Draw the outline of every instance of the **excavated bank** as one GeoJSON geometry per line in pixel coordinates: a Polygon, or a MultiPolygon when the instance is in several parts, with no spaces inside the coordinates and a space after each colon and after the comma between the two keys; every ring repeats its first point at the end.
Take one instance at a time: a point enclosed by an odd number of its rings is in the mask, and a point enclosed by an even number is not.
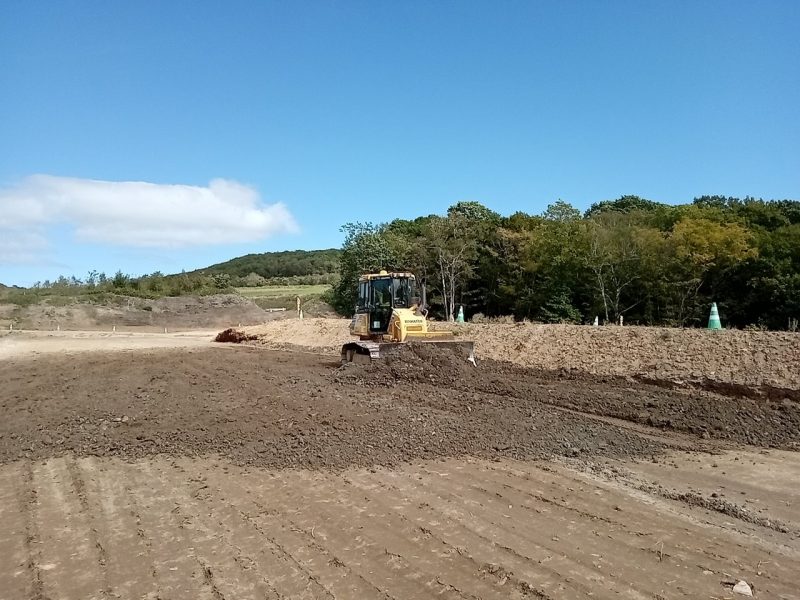
{"type": "Polygon", "coordinates": [[[437,351],[423,344],[409,344],[383,361],[366,364],[346,365],[335,374],[334,380],[342,384],[377,388],[413,384],[424,384],[456,391],[502,396],[507,405],[525,406],[532,401],[558,406],[581,412],[618,418],[653,427],[692,433],[704,438],[722,439],[744,444],[790,449],[800,449],[800,404],[794,398],[777,394],[771,397],[744,394],[726,395],[695,389],[672,389],[624,377],[596,377],[573,371],[546,371],[522,368],[506,362],[483,360],[477,369],[456,353],[437,351]]]}

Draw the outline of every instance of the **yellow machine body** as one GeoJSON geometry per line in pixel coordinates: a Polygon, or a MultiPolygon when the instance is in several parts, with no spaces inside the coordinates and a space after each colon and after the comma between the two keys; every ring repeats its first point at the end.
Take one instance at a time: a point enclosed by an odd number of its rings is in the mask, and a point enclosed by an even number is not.
{"type": "Polygon", "coordinates": [[[350,324],[350,334],[358,337],[360,341],[344,344],[341,353],[343,363],[357,361],[368,361],[382,358],[405,343],[414,342],[439,345],[464,352],[466,358],[475,364],[473,341],[456,341],[452,332],[439,332],[429,331],[426,313],[420,299],[416,294],[416,278],[411,272],[382,272],[373,274],[367,274],[360,277],[356,312],[350,324]]]}
{"type": "Polygon", "coordinates": [[[454,335],[450,332],[438,332],[428,331],[427,321],[425,316],[413,309],[403,308],[394,308],[385,334],[376,335],[370,332],[369,319],[369,314],[356,314],[351,321],[350,330],[351,334],[365,340],[378,338],[382,341],[389,342],[404,342],[416,339],[453,339],[454,335]]]}

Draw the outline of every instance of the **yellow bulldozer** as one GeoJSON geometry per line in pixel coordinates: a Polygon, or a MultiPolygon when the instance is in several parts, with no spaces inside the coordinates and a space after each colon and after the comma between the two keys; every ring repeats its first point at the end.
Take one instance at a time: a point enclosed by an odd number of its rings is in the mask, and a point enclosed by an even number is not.
{"type": "Polygon", "coordinates": [[[360,340],[343,344],[341,351],[342,363],[357,362],[368,362],[381,359],[409,342],[435,345],[459,354],[475,366],[474,341],[456,340],[453,332],[428,330],[427,309],[419,295],[416,277],[410,272],[382,272],[362,275],[359,279],[356,311],[350,325],[350,333],[360,340]]]}

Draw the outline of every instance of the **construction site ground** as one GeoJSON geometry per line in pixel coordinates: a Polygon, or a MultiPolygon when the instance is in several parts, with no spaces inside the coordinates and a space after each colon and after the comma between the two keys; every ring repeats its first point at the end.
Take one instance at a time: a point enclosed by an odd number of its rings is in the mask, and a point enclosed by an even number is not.
{"type": "Polygon", "coordinates": [[[745,377],[734,387],[638,379],[631,374],[542,368],[480,354],[477,370],[456,355],[432,355],[427,347],[411,347],[383,365],[340,365],[330,348],[287,346],[283,340],[256,339],[247,344],[215,344],[209,331],[194,333],[14,333],[0,338],[0,599],[179,598],[239,599],[248,598],[743,598],[733,587],[742,579],[756,598],[800,598],[800,408],[788,367],[748,393],[745,377]]]}

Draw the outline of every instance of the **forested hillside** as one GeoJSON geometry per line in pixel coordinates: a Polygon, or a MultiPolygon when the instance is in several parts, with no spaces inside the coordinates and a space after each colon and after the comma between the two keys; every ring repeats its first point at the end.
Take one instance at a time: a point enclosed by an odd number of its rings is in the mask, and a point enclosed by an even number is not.
{"type": "Polygon", "coordinates": [[[334,249],[301,251],[300,250],[251,254],[236,258],[198,270],[207,274],[222,273],[235,277],[245,277],[252,273],[267,279],[279,277],[293,277],[317,275],[329,275],[337,272],[339,268],[339,258],[340,250],[334,249]]]}
{"type": "Polygon", "coordinates": [[[358,273],[378,269],[410,269],[426,281],[433,310],[448,318],[463,304],[468,316],[480,313],[486,316],[508,315],[547,322],[590,322],[597,315],[603,322],[617,322],[622,315],[628,324],[705,325],[711,301],[717,302],[726,325],[795,329],[800,312],[800,201],[703,196],[686,205],[667,205],[628,195],[615,200],[597,203],[583,214],[568,203],[558,201],[537,216],[519,212],[509,216],[500,215],[473,201],[454,204],[445,216],[432,215],[411,220],[397,220],[381,225],[354,223],[343,226],[346,237],[341,256],[340,281],[334,290],[334,304],[345,314],[352,311],[358,273]]]}
{"type": "Polygon", "coordinates": [[[339,249],[324,250],[272,252],[248,255],[195,271],[169,275],[159,272],[143,275],[131,275],[118,271],[112,275],[92,270],[85,278],[61,276],[54,280],[38,282],[28,289],[0,288],[0,301],[18,304],[30,304],[45,299],[84,299],[98,301],[110,296],[121,295],[155,298],[163,296],[203,295],[234,291],[234,287],[317,285],[328,285],[338,281],[339,249]]]}

